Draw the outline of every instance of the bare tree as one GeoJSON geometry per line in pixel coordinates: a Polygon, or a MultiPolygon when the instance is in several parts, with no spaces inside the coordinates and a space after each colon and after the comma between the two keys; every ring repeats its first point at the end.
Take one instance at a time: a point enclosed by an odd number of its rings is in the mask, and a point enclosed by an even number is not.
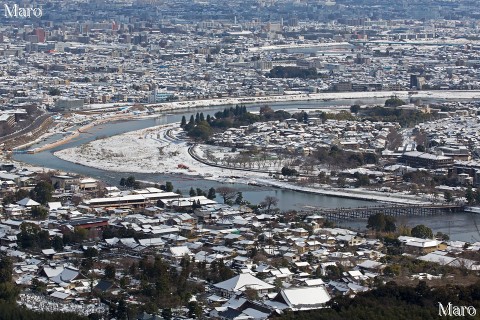
{"type": "Polygon", "coordinates": [[[273,196],[266,196],[264,200],[260,203],[262,206],[267,208],[267,211],[269,214],[272,206],[276,206],[278,203],[279,199],[273,196]]]}
{"type": "Polygon", "coordinates": [[[415,134],[415,140],[417,144],[417,145],[421,145],[425,147],[427,147],[428,138],[426,133],[424,131],[420,131],[415,134]]]}
{"type": "Polygon", "coordinates": [[[396,150],[403,145],[403,138],[396,128],[392,128],[387,136],[387,146],[388,150],[396,151],[394,150],[396,150]]]}
{"type": "Polygon", "coordinates": [[[236,195],[236,191],[232,188],[225,186],[223,186],[216,189],[216,192],[222,196],[224,203],[228,203],[232,201],[236,195]]]}

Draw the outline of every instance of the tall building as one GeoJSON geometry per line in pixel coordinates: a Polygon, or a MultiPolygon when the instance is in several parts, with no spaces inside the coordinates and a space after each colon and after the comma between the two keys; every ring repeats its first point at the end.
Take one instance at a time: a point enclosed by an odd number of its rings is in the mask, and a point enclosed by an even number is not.
{"type": "Polygon", "coordinates": [[[42,28],[36,28],[35,30],[35,34],[37,37],[39,43],[44,43],[46,40],[46,33],[44,29],[42,28]]]}
{"type": "Polygon", "coordinates": [[[425,78],[422,76],[414,74],[410,75],[410,89],[413,89],[422,90],[422,89],[425,84],[425,78]]]}

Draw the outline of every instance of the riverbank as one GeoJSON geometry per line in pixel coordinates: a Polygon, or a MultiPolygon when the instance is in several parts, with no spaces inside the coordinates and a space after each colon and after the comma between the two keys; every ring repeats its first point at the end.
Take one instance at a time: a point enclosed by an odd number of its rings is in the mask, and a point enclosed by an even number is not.
{"type": "Polygon", "coordinates": [[[132,119],[133,115],[114,116],[101,119],[93,121],[77,129],[67,136],[60,140],[58,140],[40,147],[33,149],[32,152],[35,153],[45,151],[57,147],[66,143],[79,136],[82,132],[86,131],[95,126],[115,121],[122,121],[132,119]]]}
{"type": "Polygon", "coordinates": [[[480,99],[480,90],[460,91],[450,90],[448,91],[416,91],[412,92],[406,91],[382,91],[360,92],[330,92],[306,94],[307,93],[272,96],[244,97],[235,98],[231,97],[227,98],[209,99],[189,101],[183,101],[169,102],[158,104],[154,104],[146,105],[157,111],[172,111],[176,110],[212,106],[225,105],[248,104],[277,103],[281,103],[321,100],[325,101],[334,100],[352,100],[352,103],[357,103],[357,100],[361,105],[361,99],[370,99],[374,98],[383,99],[387,99],[392,96],[396,96],[401,99],[444,99],[449,100],[476,99],[480,99]]]}

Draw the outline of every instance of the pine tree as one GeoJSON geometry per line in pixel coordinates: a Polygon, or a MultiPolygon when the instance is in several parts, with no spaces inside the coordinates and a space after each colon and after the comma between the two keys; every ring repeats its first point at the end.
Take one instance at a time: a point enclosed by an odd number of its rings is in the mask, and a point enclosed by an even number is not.
{"type": "Polygon", "coordinates": [[[465,197],[466,199],[468,204],[470,205],[474,204],[475,200],[475,197],[471,186],[468,186],[467,191],[466,189],[465,197]]]}
{"type": "Polygon", "coordinates": [[[189,192],[189,195],[192,197],[196,196],[196,193],[194,189],[193,188],[192,186],[189,192]]]}
{"type": "Polygon", "coordinates": [[[236,199],[235,200],[235,204],[240,205],[243,203],[243,196],[242,192],[238,192],[237,195],[236,199]]]}
{"type": "Polygon", "coordinates": [[[215,197],[216,199],[216,192],[214,188],[213,187],[209,189],[207,197],[208,199],[213,200],[215,197]]]}
{"type": "Polygon", "coordinates": [[[203,113],[204,112],[200,113],[199,119],[201,120],[199,121],[205,121],[205,118],[203,113]]]}
{"type": "Polygon", "coordinates": [[[303,115],[303,121],[304,123],[308,123],[309,116],[308,113],[304,112],[303,115]]]}
{"type": "Polygon", "coordinates": [[[186,124],[186,119],[185,115],[183,115],[181,121],[181,127],[184,127],[187,123],[186,124]]]}

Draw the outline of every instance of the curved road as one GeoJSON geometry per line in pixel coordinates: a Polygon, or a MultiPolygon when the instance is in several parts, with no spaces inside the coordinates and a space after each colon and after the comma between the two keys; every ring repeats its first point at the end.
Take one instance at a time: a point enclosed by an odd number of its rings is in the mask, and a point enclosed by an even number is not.
{"type": "Polygon", "coordinates": [[[223,165],[215,164],[207,161],[195,154],[195,153],[193,149],[198,145],[194,145],[189,147],[188,150],[189,155],[194,159],[199,162],[209,166],[215,167],[232,170],[244,171],[255,172],[271,174],[278,173],[280,172],[274,171],[263,170],[251,168],[245,168],[231,167],[223,165]]]}

